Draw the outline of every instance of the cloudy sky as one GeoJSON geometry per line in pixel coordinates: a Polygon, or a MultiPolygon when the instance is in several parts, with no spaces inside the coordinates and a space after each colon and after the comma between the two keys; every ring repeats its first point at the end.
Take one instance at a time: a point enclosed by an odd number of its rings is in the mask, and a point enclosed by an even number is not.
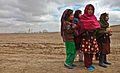
{"type": "Polygon", "coordinates": [[[82,10],[83,14],[84,13],[84,9],[86,5],[91,3],[92,4],[95,6],[95,14],[98,19],[101,13],[105,12],[109,13],[110,20],[109,21],[110,25],[116,25],[120,24],[120,0],[0,0],[0,33],[9,33],[24,32],[28,32],[30,30],[32,32],[37,32],[41,31],[46,30],[50,32],[56,32],[60,31],[60,19],[62,14],[65,9],[70,8],[68,9],[73,9],[74,11],[78,9],[82,10]]]}

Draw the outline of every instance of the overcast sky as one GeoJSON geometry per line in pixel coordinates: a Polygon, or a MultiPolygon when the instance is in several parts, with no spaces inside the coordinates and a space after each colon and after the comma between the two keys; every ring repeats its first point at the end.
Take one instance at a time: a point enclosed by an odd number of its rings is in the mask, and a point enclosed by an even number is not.
{"type": "Polygon", "coordinates": [[[31,31],[32,32],[37,32],[45,30],[48,30],[50,32],[56,32],[60,31],[60,19],[62,14],[65,9],[70,8],[68,9],[73,9],[74,11],[78,9],[82,10],[82,13],[84,13],[84,9],[86,5],[91,3],[92,4],[95,6],[95,14],[98,19],[101,13],[105,12],[109,13],[110,20],[109,21],[110,25],[116,25],[120,24],[120,0],[0,0],[0,33],[7,33],[24,32],[28,32],[29,28],[31,31]]]}

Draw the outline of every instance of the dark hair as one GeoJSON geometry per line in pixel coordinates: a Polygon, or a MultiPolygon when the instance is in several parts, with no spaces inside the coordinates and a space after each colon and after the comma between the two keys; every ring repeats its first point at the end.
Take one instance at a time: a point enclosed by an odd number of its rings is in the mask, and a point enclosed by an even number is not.
{"type": "Polygon", "coordinates": [[[79,14],[82,14],[82,11],[80,10],[76,10],[74,14],[74,18],[75,18],[79,19],[79,17],[80,19],[79,14]]]}
{"type": "Polygon", "coordinates": [[[87,9],[88,11],[89,7],[92,7],[93,9],[93,13],[95,9],[93,5],[91,4],[90,4],[87,9]]]}
{"type": "Polygon", "coordinates": [[[64,19],[65,20],[69,19],[68,18],[69,16],[70,18],[70,16],[73,12],[73,10],[69,9],[67,10],[69,11],[67,11],[65,16],[64,19]]]}
{"type": "Polygon", "coordinates": [[[102,20],[104,19],[105,21],[106,16],[110,15],[107,13],[103,13],[101,14],[99,19],[102,20]]]}

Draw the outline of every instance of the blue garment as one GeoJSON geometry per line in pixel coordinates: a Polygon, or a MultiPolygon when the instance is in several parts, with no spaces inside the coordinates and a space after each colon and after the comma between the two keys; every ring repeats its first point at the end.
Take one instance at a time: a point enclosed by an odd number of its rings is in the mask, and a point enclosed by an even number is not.
{"type": "Polygon", "coordinates": [[[74,18],[73,21],[76,25],[78,24],[79,20],[80,19],[74,18]]]}

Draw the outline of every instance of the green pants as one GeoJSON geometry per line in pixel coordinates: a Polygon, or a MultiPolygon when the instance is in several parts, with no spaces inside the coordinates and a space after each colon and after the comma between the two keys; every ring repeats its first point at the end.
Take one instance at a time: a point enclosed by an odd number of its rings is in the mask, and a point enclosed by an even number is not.
{"type": "Polygon", "coordinates": [[[66,53],[67,55],[65,62],[67,65],[71,65],[74,61],[76,51],[75,44],[74,42],[65,42],[66,53]]]}

